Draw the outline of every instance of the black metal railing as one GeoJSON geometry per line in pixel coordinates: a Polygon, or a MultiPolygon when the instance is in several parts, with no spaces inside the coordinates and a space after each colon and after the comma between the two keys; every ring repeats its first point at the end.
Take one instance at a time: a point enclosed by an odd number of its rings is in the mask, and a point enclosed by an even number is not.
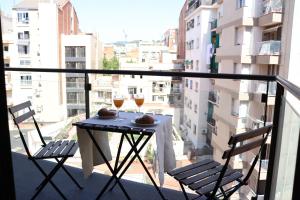
{"type": "MultiPolygon", "coordinates": [[[[91,89],[91,85],[89,82],[89,74],[99,74],[134,75],[153,76],[164,77],[162,76],[181,77],[203,78],[222,79],[245,80],[256,80],[265,81],[269,83],[276,81],[277,85],[275,107],[273,121],[274,127],[272,131],[272,135],[270,151],[269,162],[266,185],[265,200],[269,198],[274,167],[274,160],[277,141],[278,126],[279,120],[284,116],[280,116],[281,100],[285,90],[289,91],[293,95],[300,100],[300,88],[279,76],[254,75],[236,74],[222,74],[204,73],[184,72],[162,71],[142,71],[120,70],[94,70],[86,69],[84,70],[70,69],[32,68],[6,68],[5,71],[19,71],[28,72],[63,73],[74,73],[83,74],[85,78],[84,86],[86,101],[85,105],[86,113],[86,117],[89,117],[90,110],[89,105],[89,92],[91,89]]],[[[211,121],[211,125],[216,124],[211,121]]],[[[297,166],[299,166],[299,163],[297,159],[297,166]]],[[[266,94],[268,91],[268,86],[267,88],[266,94]]]]}

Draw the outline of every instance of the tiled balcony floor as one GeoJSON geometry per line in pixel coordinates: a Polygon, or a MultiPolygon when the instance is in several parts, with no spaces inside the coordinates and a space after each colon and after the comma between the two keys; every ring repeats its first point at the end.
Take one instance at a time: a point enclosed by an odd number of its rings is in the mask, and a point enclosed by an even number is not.
{"type": "MultiPolygon", "coordinates": [[[[68,169],[75,178],[84,186],[84,190],[79,190],[65,173],[61,170],[56,174],[53,180],[56,185],[58,186],[68,199],[95,199],[101,189],[110,177],[102,174],[95,173],[85,180],[80,169],[67,166],[68,169]]],[[[21,154],[13,153],[14,173],[17,199],[30,199],[34,193],[36,186],[43,180],[43,176],[28,158],[21,154]]],[[[153,186],[125,180],[124,179],[123,184],[132,199],[147,200],[151,200],[160,199],[157,192],[153,186]]],[[[49,183],[39,195],[37,199],[49,200],[56,199],[61,199],[60,197],[49,183]]],[[[102,199],[117,200],[126,199],[119,187],[115,187],[114,191],[105,193],[102,199]]],[[[167,189],[163,189],[163,193],[167,199],[177,200],[184,199],[183,193],[173,190],[167,189]]],[[[51,170],[54,166],[54,163],[47,161],[40,161],[41,166],[47,171],[51,170]]]]}

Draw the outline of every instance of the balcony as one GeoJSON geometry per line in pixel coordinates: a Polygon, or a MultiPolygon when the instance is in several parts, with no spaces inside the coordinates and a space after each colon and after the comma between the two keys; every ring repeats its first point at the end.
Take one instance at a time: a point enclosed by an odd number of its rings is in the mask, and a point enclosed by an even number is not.
{"type": "Polygon", "coordinates": [[[217,97],[218,99],[217,94],[215,91],[210,91],[208,97],[208,101],[214,104],[217,104],[217,97]]]}
{"type": "MultiPolygon", "coordinates": [[[[84,189],[81,191],[76,189],[73,184],[66,175],[62,173],[58,173],[55,178],[54,181],[61,189],[68,199],[95,199],[99,192],[99,188],[102,188],[106,183],[110,177],[110,176],[98,173],[94,173],[92,178],[84,179],[81,170],[75,167],[67,166],[68,171],[73,175],[75,179],[84,184],[84,189]]],[[[35,192],[35,188],[40,182],[44,178],[41,174],[27,157],[19,153],[13,153],[14,173],[15,181],[17,189],[16,190],[16,195],[17,199],[30,199],[35,192]]],[[[147,184],[138,183],[128,180],[122,181],[128,193],[136,197],[141,197],[145,200],[160,199],[159,195],[155,191],[154,187],[147,184]]],[[[38,198],[47,200],[54,199],[59,199],[61,198],[49,184],[39,195],[38,198]]],[[[109,199],[113,200],[126,199],[121,189],[117,187],[111,192],[107,192],[103,199],[109,199]]],[[[172,199],[185,199],[179,191],[168,189],[163,189],[162,191],[167,199],[172,199]]],[[[55,166],[53,162],[45,161],[41,161],[40,163],[43,168],[47,170],[51,170],[55,166]]],[[[194,195],[190,195],[190,197],[194,197],[194,195]]]]}
{"type": "Polygon", "coordinates": [[[282,1],[280,0],[267,0],[263,2],[263,6],[262,15],[259,19],[258,24],[259,22],[259,26],[266,27],[266,26],[270,26],[282,23],[282,1]]]}
{"type": "Polygon", "coordinates": [[[259,64],[272,64],[276,65],[280,64],[280,57],[281,41],[269,40],[271,41],[264,41],[258,44],[259,48],[258,54],[256,57],[256,63],[259,64]]]}
{"type": "Polygon", "coordinates": [[[211,0],[191,0],[189,4],[188,5],[188,10],[186,12],[186,16],[190,15],[190,14],[200,6],[202,5],[206,5],[208,6],[212,5],[217,1],[211,0]]]}
{"type": "MultiPolygon", "coordinates": [[[[48,86],[54,83],[46,78],[49,73],[59,73],[59,75],[67,73],[78,73],[87,74],[90,76],[96,75],[113,74],[121,76],[138,75],[143,75],[143,80],[148,81],[147,77],[151,77],[155,76],[155,81],[159,81],[162,76],[169,77],[169,76],[190,79],[190,78],[205,79],[211,78],[216,79],[242,80],[247,79],[259,80],[262,82],[268,82],[277,81],[278,84],[285,83],[280,77],[234,74],[189,73],[183,72],[159,71],[131,71],[87,70],[65,69],[52,69],[20,68],[8,68],[4,70],[12,73],[22,71],[43,74],[41,81],[48,86]]],[[[71,160],[67,164],[71,172],[76,178],[84,183],[85,189],[81,191],[77,191],[61,172],[54,178],[54,182],[63,187],[62,189],[70,199],[74,198],[79,199],[89,199],[95,197],[107,179],[106,171],[107,169],[100,166],[89,179],[83,179],[82,171],[80,167],[81,159],[77,152],[77,157],[71,160]]],[[[14,177],[16,185],[17,198],[26,198],[31,196],[36,186],[40,180],[41,176],[31,165],[28,159],[25,159],[23,155],[13,153],[14,171],[14,177]],[[28,176],[32,177],[28,181],[28,176]]],[[[200,109],[198,113],[189,112],[187,118],[180,119],[177,114],[183,114],[181,109],[174,111],[176,115],[171,119],[175,122],[179,122],[179,125],[187,125],[192,137],[190,139],[197,136],[207,138],[204,128],[210,132],[215,132],[216,123],[213,118],[207,119],[208,112],[204,105],[207,105],[207,101],[201,106],[197,106],[200,108],[204,107],[203,112],[200,109]],[[200,134],[194,136],[194,119],[199,119],[204,118],[204,123],[200,130],[200,134]]],[[[227,148],[227,141],[223,141],[223,135],[238,134],[239,128],[244,129],[248,128],[244,117],[232,117],[237,126],[232,128],[231,124],[221,123],[232,118],[226,116],[231,114],[231,101],[220,96],[219,102],[219,106],[212,106],[218,108],[222,116],[211,115],[218,121],[218,135],[211,138],[221,138],[221,142],[217,144],[222,146],[222,148],[227,148]]],[[[126,180],[123,181],[126,188],[134,197],[138,198],[142,195],[149,194],[145,199],[157,199],[152,187],[143,179],[143,175],[137,174],[129,174],[126,179],[136,180],[134,182],[126,180]]],[[[282,158],[280,148],[275,153],[271,154],[268,163],[264,161],[263,170],[267,169],[267,186],[273,187],[276,186],[276,181],[272,182],[272,173],[277,173],[277,171],[272,171],[273,167],[279,166],[278,162],[281,162],[280,166],[284,165],[284,161],[276,161],[273,157],[282,158]]],[[[143,93],[147,99],[141,109],[144,113],[150,111],[159,114],[163,113],[166,114],[172,109],[165,104],[161,105],[155,101],[150,105],[147,101],[149,100],[148,91],[152,91],[152,84],[145,91],[143,87],[143,93]]],[[[102,105],[94,105],[92,96],[95,91],[90,91],[85,87],[86,95],[90,97],[88,102],[82,99],[72,99],[67,102],[79,104],[84,107],[86,116],[87,117],[94,114],[102,105]]],[[[280,86],[282,90],[277,90],[277,94],[282,95],[283,100],[276,109],[280,109],[280,105],[285,104],[285,111],[274,117],[274,123],[279,123],[279,120],[290,120],[285,117],[294,117],[298,119],[294,110],[288,108],[290,104],[285,103],[286,98],[283,94],[283,89],[288,94],[287,86],[280,86]]],[[[278,124],[289,134],[282,134],[280,130],[273,129],[271,141],[271,145],[274,145],[274,141],[281,142],[285,142],[277,139],[276,135],[280,133],[282,137],[292,137],[290,140],[293,144],[299,140],[293,137],[293,132],[296,137],[299,131],[292,131],[290,128],[291,124],[285,121],[283,124],[278,124]]],[[[168,187],[173,184],[173,190],[167,189],[163,189],[164,194],[170,199],[175,199],[184,198],[181,193],[174,191],[180,188],[176,181],[172,182],[168,179],[171,183],[168,187]]],[[[57,199],[56,193],[52,190],[51,186],[47,186],[45,190],[41,194],[40,198],[50,199],[57,199]]],[[[120,190],[116,189],[106,194],[105,198],[110,199],[120,199],[124,198],[120,190]]],[[[181,158],[185,156],[182,149],[183,155],[177,157],[177,166],[182,166],[191,161],[181,158]]],[[[135,106],[134,101],[127,99],[122,109],[127,110],[131,109],[135,106]]],[[[127,92],[128,88],[123,88],[125,82],[121,82],[114,92],[119,93],[123,93],[127,92]]],[[[53,113],[58,114],[54,109],[50,109],[50,111],[43,115],[44,110],[39,113],[43,118],[53,113]]],[[[213,102],[218,102],[214,92],[210,92],[208,98],[213,102]]],[[[54,164],[46,161],[41,163],[46,169],[50,169],[54,164]]],[[[20,142],[20,138],[13,136],[11,140],[13,145],[20,142]]],[[[112,146],[116,145],[114,136],[110,141],[112,146]]],[[[265,195],[272,195],[270,192],[271,188],[267,188],[265,195]]],[[[48,100],[43,107],[45,110],[50,103],[48,98],[48,100]]],[[[21,152],[23,148],[18,148],[14,145],[13,149],[21,152]]],[[[137,165],[132,165],[131,170],[138,170],[137,165]]],[[[11,125],[11,134],[16,133],[14,127],[11,125]]],[[[76,138],[76,135],[71,134],[67,136],[71,138],[76,138]]],[[[258,86],[257,91],[263,91],[262,86],[258,86]]],[[[284,175],[285,171],[279,170],[279,175],[284,175]]],[[[194,101],[191,107],[190,111],[194,111],[194,101]]],[[[96,84],[91,77],[90,84],[96,84]]],[[[274,89],[270,88],[270,93],[274,94],[274,89]]],[[[291,158],[294,154],[293,149],[288,149],[292,153],[291,158]]],[[[232,110],[236,113],[241,111],[237,109],[232,110]]],[[[300,105],[297,100],[293,105],[300,105]]],[[[274,110],[274,114],[280,112],[279,110],[274,110]]],[[[59,111],[67,108],[59,107],[59,111]]],[[[47,126],[48,122],[44,122],[43,126],[47,126]]],[[[242,160],[247,163],[249,161],[249,160],[242,160]]],[[[63,120],[59,119],[56,121],[60,122],[63,120]]],[[[285,143],[280,146],[287,146],[285,143]]],[[[260,112],[260,108],[255,111],[260,112]]],[[[216,144],[216,140],[211,143],[216,144]]],[[[279,148],[277,144],[274,148],[279,148]]],[[[217,154],[213,156],[221,157],[217,154]]],[[[149,168],[154,167],[149,164],[149,168]]],[[[204,92],[207,96],[208,91],[204,92]]],[[[297,94],[294,92],[289,95],[297,94]]],[[[192,97],[187,95],[188,98],[192,97]]]]}
{"type": "Polygon", "coordinates": [[[66,84],[66,88],[69,89],[84,89],[84,82],[67,82],[66,84]]]}

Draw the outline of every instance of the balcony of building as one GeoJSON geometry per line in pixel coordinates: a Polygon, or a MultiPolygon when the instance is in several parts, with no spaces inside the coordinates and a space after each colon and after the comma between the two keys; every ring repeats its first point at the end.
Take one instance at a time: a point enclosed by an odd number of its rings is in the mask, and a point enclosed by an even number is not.
{"type": "Polygon", "coordinates": [[[208,101],[212,103],[213,104],[218,104],[218,97],[216,92],[214,91],[210,91],[208,95],[208,101]]]}
{"type": "Polygon", "coordinates": [[[253,100],[257,101],[258,102],[266,102],[267,100],[267,104],[271,106],[271,105],[274,106],[275,104],[276,87],[276,83],[274,82],[272,82],[268,83],[259,81],[255,81],[254,84],[254,95],[253,100]],[[266,94],[268,90],[268,97],[266,94]]]}
{"type": "Polygon", "coordinates": [[[283,8],[282,1],[280,0],[267,0],[263,2],[262,10],[262,14],[259,18],[258,22],[259,26],[265,27],[280,24],[282,23],[283,13],[282,14],[283,8]]]}
{"type": "MultiPolygon", "coordinates": [[[[147,94],[152,92],[152,84],[147,88],[143,88],[143,93],[146,99],[144,104],[141,108],[142,112],[151,112],[157,114],[173,114],[172,119],[175,126],[185,125],[190,133],[205,138],[205,143],[210,142],[209,136],[212,132],[215,137],[222,138],[222,135],[231,135],[232,127],[236,131],[246,130],[248,128],[245,119],[245,112],[249,111],[237,104],[241,101],[233,102],[228,102],[224,98],[220,98],[219,106],[212,106],[214,110],[210,110],[207,101],[197,107],[204,111],[195,109],[195,101],[191,104],[188,117],[194,116],[196,119],[204,119],[204,126],[200,128],[194,128],[197,124],[188,119],[177,117],[179,113],[182,115],[182,109],[177,110],[163,103],[156,101],[148,102],[153,98],[147,94]],[[218,126],[216,121],[224,120],[225,113],[230,116],[225,119],[232,122],[229,128],[218,126]],[[220,116],[214,114],[216,109],[220,116]]],[[[92,84],[91,90],[84,88],[85,95],[70,94],[66,93],[67,98],[66,107],[59,107],[58,110],[71,110],[69,103],[79,106],[83,109],[83,113],[73,116],[74,118],[67,120],[74,121],[84,118],[84,114],[92,116],[96,113],[103,104],[98,104],[94,107],[94,102],[99,96],[92,96],[99,91],[92,86],[97,83],[92,81],[93,75],[108,77],[112,74],[120,76],[128,76],[133,75],[138,76],[143,75],[143,81],[148,76],[153,78],[156,82],[163,76],[170,77],[191,78],[204,79],[213,78],[218,80],[235,79],[234,83],[245,81],[249,79],[254,80],[259,79],[263,82],[271,82],[277,80],[272,76],[259,76],[253,75],[231,74],[191,73],[183,72],[159,71],[120,71],[98,70],[56,69],[43,69],[21,68],[7,68],[6,70],[11,73],[15,73],[19,71],[33,71],[30,73],[38,73],[43,74],[41,81],[46,85],[55,85],[55,83],[45,78],[50,73],[59,73],[64,77],[65,73],[77,73],[88,74],[91,78],[89,83],[92,84]],[[89,94],[88,103],[85,97],[89,94]]],[[[108,179],[110,175],[105,167],[99,166],[91,176],[87,179],[83,178],[81,166],[81,156],[78,152],[74,158],[67,163],[68,168],[75,177],[85,185],[84,190],[80,191],[73,186],[62,172],[59,172],[54,179],[55,183],[61,186],[67,197],[71,199],[92,199],[96,197],[99,191],[108,179]]],[[[16,190],[17,198],[30,198],[34,192],[36,186],[42,177],[35,168],[32,167],[32,163],[22,155],[13,153],[14,171],[14,177],[16,185],[16,190]],[[28,180],[28,176],[33,178],[28,180]]],[[[139,199],[141,196],[149,193],[149,199],[159,199],[153,188],[140,170],[139,164],[134,164],[130,167],[132,170],[122,182],[132,197],[139,199]]],[[[169,199],[184,199],[184,196],[177,191],[181,188],[176,181],[166,175],[166,185],[163,186],[170,189],[162,189],[165,196],[169,199]]],[[[176,146],[176,163],[178,168],[192,162],[197,162],[196,158],[188,159],[187,152],[192,149],[188,149],[184,146],[176,146]]],[[[12,138],[13,149],[19,153],[24,152],[20,143],[20,139],[17,135],[16,128],[10,123],[12,138]]],[[[40,195],[40,199],[57,199],[57,195],[49,185],[40,195]]],[[[117,188],[105,195],[104,199],[124,199],[121,189],[117,188]]],[[[126,98],[122,110],[129,111],[136,111],[137,107],[132,99],[126,98]]],[[[196,151],[197,158],[201,158],[202,155],[211,156],[212,152],[208,144],[203,146],[210,151],[196,151]]],[[[119,94],[124,93],[128,94],[128,88],[123,89],[125,81],[113,91],[119,94]]],[[[218,101],[213,92],[205,91],[210,101],[214,103],[218,101]]],[[[43,115],[43,113],[38,113],[41,119],[52,114],[58,115],[58,112],[52,110],[43,115]]],[[[272,167],[267,168],[266,174],[271,173],[272,168],[277,161],[264,162],[272,167]]],[[[44,168],[49,169],[53,166],[52,162],[45,161],[41,163],[44,168]]],[[[116,144],[116,137],[110,135],[110,143],[113,148],[116,144]]],[[[108,82],[98,81],[108,88],[112,82],[112,77],[110,77],[108,82]]],[[[237,199],[243,198],[247,195],[240,191],[235,194],[237,199]]],[[[76,133],[70,128],[70,133],[67,138],[76,138],[76,133]]],[[[268,188],[258,195],[271,195],[268,188]]],[[[286,113],[280,117],[290,116],[294,116],[293,111],[289,110],[290,113],[286,113]]],[[[47,95],[43,97],[48,100],[44,105],[45,110],[50,102],[47,95]]],[[[266,181],[270,185],[275,184],[269,176],[266,181]]],[[[240,161],[238,167],[246,168],[247,165],[240,161]]],[[[272,135],[271,144],[277,134],[276,129],[272,135]]],[[[148,163],[147,167],[152,170],[156,166],[148,163]]],[[[224,149],[227,145],[228,140],[217,144],[218,145],[225,143],[224,149]]],[[[65,133],[68,126],[62,132],[58,131],[59,134],[65,133]]],[[[43,126],[47,126],[48,122],[43,121],[43,126]]],[[[182,134],[186,137],[185,133],[178,132],[178,136],[182,134]]],[[[270,88],[270,93],[274,94],[274,90],[270,88]]],[[[35,104],[42,101],[38,101],[32,100],[35,104]]],[[[30,123],[26,124],[30,131],[30,123]]],[[[150,158],[143,156],[144,159],[150,160],[150,158]]],[[[256,191],[250,188],[254,195],[256,191]]],[[[283,124],[284,129],[289,125],[283,124]]],[[[258,90],[263,90],[261,85],[258,90]]],[[[108,98],[112,98],[111,92],[108,98]]],[[[271,155],[270,160],[275,159],[271,155]]],[[[265,102],[259,105],[264,106],[265,102]]],[[[67,84],[63,80],[62,84],[67,84]]],[[[32,85],[36,84],[33,80],[32,85]]],[[[220,155],[213,155],[217,157],[220,155]]]]}
{"type": "Polygon", "coordinates": [[[186,12],[186,16],[190,15],[190,14],[200,6],[210,6],[215,4],[217,2],[214,0],[191,0],[190,2],[189,0],[188,7],[188,8],[186,12]]]}
{"type": "Polygon", "coordinates": [[[216,31],[217,25],[217,19],[214,19],[214,20],[210,22],[210,25],[211,31],[216,31]]]}
{"type": "Polygon", "coordinates": [[[267,65],[270,64],[279,65],[280,63],[280,59],[281,51],[280,53],[281,47],[281,41],[273,40],[269,40],[271,41],[264,41],[259,43],[258,46],[259,48],[258,53],[256,57],[256,63],[259,64],[263,64],[267,65]]]}

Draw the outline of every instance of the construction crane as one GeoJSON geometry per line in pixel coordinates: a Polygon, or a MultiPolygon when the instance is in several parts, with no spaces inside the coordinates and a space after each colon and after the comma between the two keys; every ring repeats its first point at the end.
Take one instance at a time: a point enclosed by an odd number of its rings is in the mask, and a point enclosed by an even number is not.
{"type": "Polygon", "coordinates": [[[127,35],[124,29],[123,30],[124,38],[127,43],[127,35]]]}

